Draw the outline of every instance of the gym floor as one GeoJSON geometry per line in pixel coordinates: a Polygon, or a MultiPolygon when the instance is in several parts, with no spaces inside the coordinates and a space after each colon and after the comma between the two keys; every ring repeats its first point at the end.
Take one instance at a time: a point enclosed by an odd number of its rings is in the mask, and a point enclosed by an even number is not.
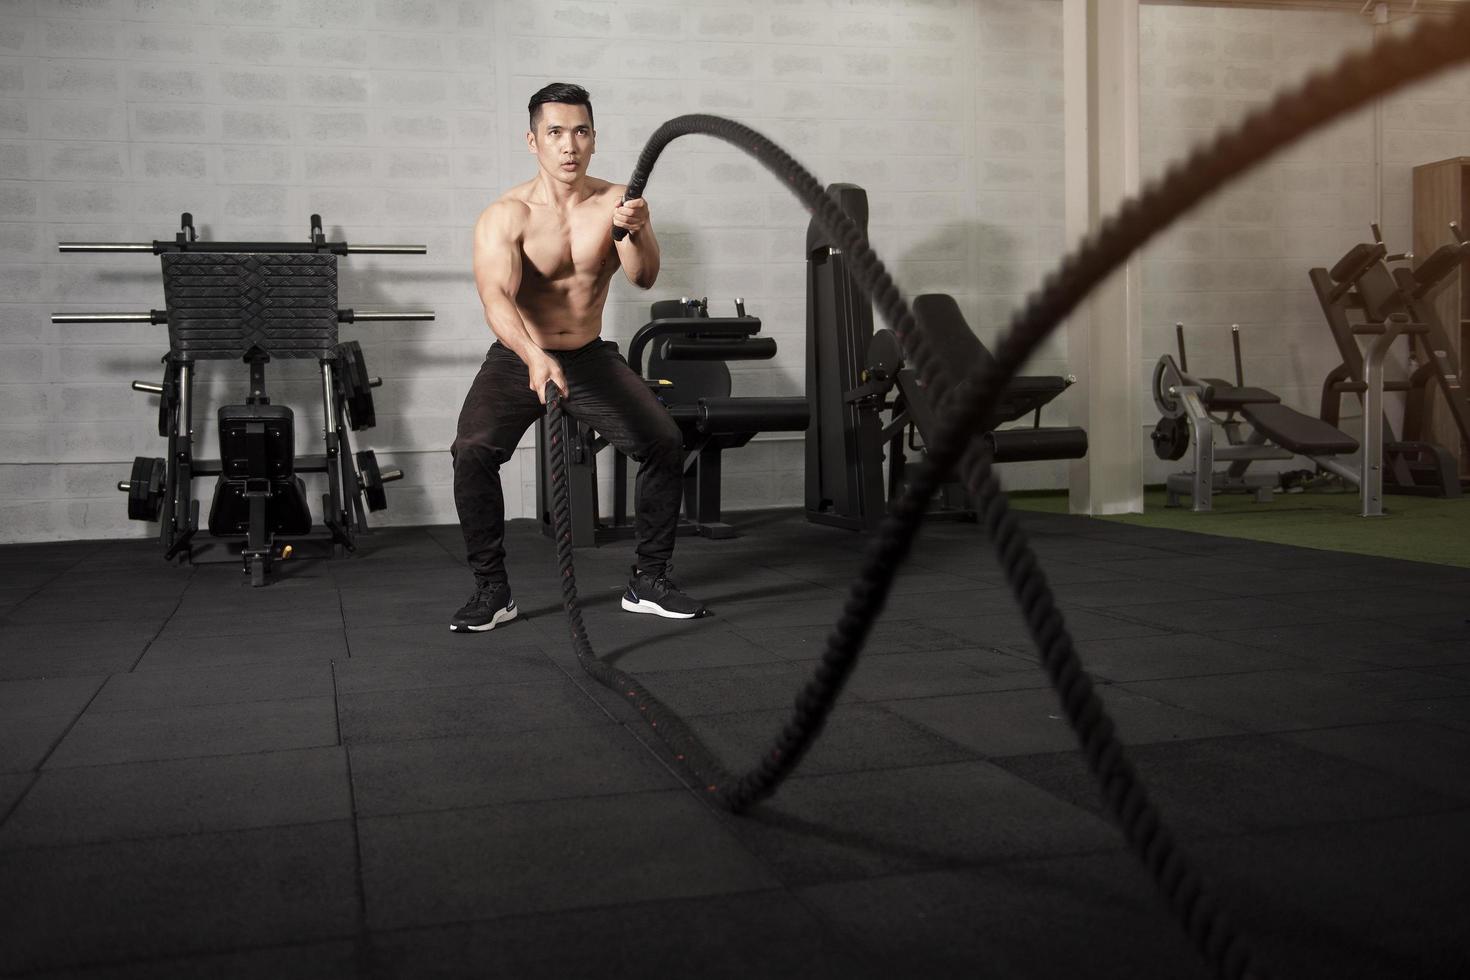
{"type": "MultiPolygon", "coordinates": [[[[0,974],[45,977],[1086,977],[1208,977],[1101,806],[982,534],[974,524],[928,524],[824,737],[787,786],[745,818],[716,812],[683,784],[636,711],[580,673],[567,640],[551,546],[530,521],[511,524],[511,573],[523,619],[484,636],[451,635],[446,620],[470,590],[456,527],[377,530],[354,559],[287,563],[269,588],[250,590],[235,565],[167,566],[153,540],[0,547],[0,974]]],[[[1466,977],[1470,971],[1470,571],[1031,512],[1022,516],[1086,662],[1154,798],[1273,977],[1466,977]]],[[[578,578],[596,651],[640,677],[736,768],[755,759],[782,723],[857,570],[863,538],[781,511],[736,515],[738,540],[680,539],[675,577],[716,615],[687,623],[623,614],[617,604],[632,550],[626,543],[578,553],[578,578]]]]}

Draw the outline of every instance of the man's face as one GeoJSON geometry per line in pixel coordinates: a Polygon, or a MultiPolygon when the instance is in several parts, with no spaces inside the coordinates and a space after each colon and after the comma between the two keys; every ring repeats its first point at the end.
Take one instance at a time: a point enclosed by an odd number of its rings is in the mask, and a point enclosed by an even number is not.
{"type": "Polygon", "coordinates": [[[542,104],[536,130],[527,134],[528,147],[537,157],[541,169],[553,178],[566,183],[574,183],[585,174],[595,147],[595,133],[590,124],[590,115],[586,106],[555,103],[542,104]]]}

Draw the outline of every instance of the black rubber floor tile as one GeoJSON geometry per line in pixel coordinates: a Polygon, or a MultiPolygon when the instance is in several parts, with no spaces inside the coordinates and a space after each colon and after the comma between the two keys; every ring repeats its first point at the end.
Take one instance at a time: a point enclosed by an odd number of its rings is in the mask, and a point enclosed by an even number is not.
{"type": "Polygon", "coordinates": [[[1407,586],[1369,588],[1347,587],[1327,592],[1282,593],[1276,599],[1300,608],[1328,612],[1340,618],[1370,615],[1374,618],[1432,616],[1457,613],[1464,618],[1470,605],[1470,587],[1456,596],[1446,592],[1434,592],[1407,586]]]}
{"type": "Polygon", "coordinates": [[[227,636],[271,634],[300,631],[317,631],[343,627],[343,618],[334,594],[328,603],[282,608],[227,605],[213,610],[183,609],[172,617],[159,635],[160,640],[169,641],[227,636]]]}
{"type": "Polygon", "coordinates": [[[448,621],[468,596],[445,592],[430,599],[402,595],[376,590],[365,592],[348,590],[341,594],[343,620],[361,628],[396,625],[424,625],[447,629],[448,621]]]}
{"type": "MultiPolygon", "coordinates": [[[[950,763],[974,759],[976,754],[882,708],[864,704],[840,704],[827,721],[821,737],[800,764],[803,775],[814,775],[950,763]]],[[[791,707],[738,714],[698,716],[687,719],[692,728],[730,769],[739,772],[753,767],[770,751],[778,736],[794,716],[791,707]]]]}
{"type": "Polygon", "coordinates": [[[1328,612],[1308,610],[1279,600],[1242,596],[1225,598],[1146,603],[1114,607],[1108,611],[1119,617],[1180,632],[1206,632],[1236,628],[1246,625],[1255,627],[1292,626],[1316,623],[1326,628],[1340,617],[1328,612]]]}
{"type": "Polygon", "coordinates": [[[1106,823],[985,762],[972,762],[795,778],[784,785],[777,796],[729,825],[734,833],[790,886],[922,870],[945,869],[1049,855],[1115,849],[1122,840],[1106,823]]]}
{"type": "MultiPolygon", "coordinates": [[[[1251,735],[1129,746],[1128,753],[1165,820],[1176,832],[1190,836],[1255,832],[1308,825],[1379,819],[1416,813],[1440,812],[1462,805],[1460,800],[1434,792],[1398,775],[1383,772],[1269,736],[1251,735]]],[[[1069,802],[1102,815],[1101,793],[1078,752],[1000,759],[997,764],[1069,802]]]]}
{"type": "Polygon", "coordinates": [[[490,917],[768,889],[777,885],[771,874],[724,830],[711,811],[683,790],[514,804],[504,806],[359,820],[362,860],[369,926],[374,929],[426,925],[490,917]]]}
{"type": "Polygon", "coordinates": [[[770,570],[763,570],[767,574],[729,578],[712,576],[704,582],[679,575],[676,583],[681,590],[705,604],[707,608],[724,612],[750,605],[762,605],[772,603],[809,603],[838,604],[846,592],[838,587],[814,582],[771,576],[780,574],[770,570]]]}
{"type": "Polygon", "coordinates": [[[1112,639],[1093,639],[1079,645],[1077,651],[1086,670],[1096,678],[1124,681],[1258,671],[1304,666],[1303,661],[1290,654],[1229,642],[1226,634],[1209,635],[1186,633],[1112,639]]]}
{"type": "Polygon", "coordinates": [[[351,823],[339,823],[88,845],[0,852],[0,948],[0,970],[25,971],[213,951],[226,948],[350,937],[358,924],[354,842],[351,823]]]}
{"type": "Polygon", "coordinates": [[[1127,853],[1104,854],[1025,861],[961,871],[937,871],[818,885],[797,890],[797,897],[824,922],[879,963],[886,963],[891,976],[946,978],[989,976],[1020,980],[1044,980],[1085,976],[1093,980],[1137,980],[1143,978],[1207,980],[1212,974],[1161,904],[1141,865],[1127,853]]]}
{"type": "MultiPolygon", "coordinates": [[[[1228,558],[1193,555],[1171,555],[1106,563],[1102,568],[1115,574],[1162,582],[1183,582],[1228,595],[1272,597],[1283,592],[1329,591],[1349,586],[1351,578],[1315,573],[1306,576],[1299,571],[1281,569],[1251,562],[1247,556],[1228,558]]],[[[1045,568],[1050,578],[1051,563],[1045,568]]]]}
{"type": "Polygon", "coordinates": [[[1460,677],[1455,674],[1456,667],[1450,666],[1419,668],[1371,668],[1340,672],[1334,675],[1336,679],[1362,695],[1376,700],[1397,702],[1470,696],[1470,671],[1463,671],[1460,677]]]}
{"type": "Polygon", "coordinates": [[[354,695],[368,692],[559,681],[564,675],[536,645],[509,645],[495,642],[499,636],[452,636],[459,649],[434,652],[409,650],[397,655],[353,656],[334,665],[338,695],[354,695]]]}
{"type": "Polygon", "coordinates": [[[45,585],[64,575],[76,563],[71,561],[7,561],[0,565],[0,586],[9,589],[22,589],[31,590],[45,585]]]}
{"type": "Polygon", "coordinates": [[[334,745],[339,743],[335,707],[330,696],[287,700],[85,713],[47,761],[47,769],[185,758],[232,755],[334,745]]]}
{"type": "MultiPolygon", "coordinates": [[[[1066,587],[1073,584],[1112,581],[1120,576],[1110,564],[1084,564],[1069,562],[1053,556],[1049,556],[1039,564],[1049,584],[1059,591],[1064,592],[1066,587]]],[[[992,557],[989,561],[967,563],[950,570],[955,574],[997,587],[1010,588],[1004,572],[992,557]]]]}
{"type": "MultiPolygon", "coordinates": [[[[1046,686],[1046,677],[1035,664],[1022,657],[984,649],[962,649],[885,654],[865,650],[848,682],[845,696],[869,700],[885,700],[1046,686]]],[[[802,666],[814,666],[818,661],[809,661],[802,666]]]]}
{"type": "Polygon", "coordinates": [[[1407,616],[1393,615],[1376,616],[1382,621],[1396,626],[1426,639],[1435,640],[1470,642],[1470,613],[1465,610],[1463,602],[1447,602],[1445,611],[1433,613],[1421,613],[1407,616]]]}
{"type": "Polygon", "coordinates": [[[752,602],[732,604],[727,607],[710,606],[712,612],[724,622],[742,631],[747,628],[817,626],[834,624],[842,613],[843,599],[839,593],[833,591],[820,599],[785,602],[752,602]]]}
{"type": "Polygon", "coordinates": [[[334,602],[338,589],[335,579],[326,575],[296,575],[273,577],[267,586],[255,588],[248,577],[241,574],[238,567],[211,566],[198,569],[184,594],[185,603],[181,611],[187,615],[196,606],[211,606],[226,604],[242,609],[265,611],[316,607],[334,602]]]}
{"type": "Polygon", "coordinates": [[[1402,705],[1409,720],[1442,725],[1460,730],[1470,731],[1470,697],[1443,697],[1404,702],[1402,705]]]}
{"type": "Polygon", "coordinates": [[[1341,758],[1413,781],[1421,786],[1447,796],[1470,801],[1470,733],[1432,724],[1406,722],[1344,727],[1281,734],[1276,738],[1322,753],[1341,758]]]}
{"type": "Polygon", "coordinates": [[[370,562],[351,560],[331,563],[328,567],[329,577],[343,589],[391,587],[395,581],[410,581],[428,579],[447,584],[456,581],[473,589],[473,578],[464,563],[452,561],[445,555],[441,557],[423,556],[395,561],[381,559],[370,562]]]}
{"type": "MultiPolygon", "coordinates": [[[[874,625],[864,648],[875,654],[884,654],[934,650],[954,650],[974,647],[977,642],[957,629],[947,629],[933,623],[893,618],[880,618],[874,625]]],[[[738,632],[763,647],[787,659],[808,660],[821,657],[826,649],[833,623],[796,627],[779,627],[753,624],[736,627],[738,632]]]]}
{"type": "Polygon", "coordinates": [[[296,944],[212,954],[137,961],[115,965],[27,974],[36,980],[191,980],[207,977],[216,980],[350,980],[359,976],[360,958],[356,944],[348,939],[334,942],[296,944]]]}
{"type": "Polygon", "coordinates": [[[125,710],[155,710],[177,707],[284,700],[311,697],[331,697],[333,692],[331,663],[318,662],[232,666],[187,667],[144,670],[111,676],[89,708],[91,713],[125,710]]]}
{"type": "Polygon", "coordinates": [[[352,803],[344,749],[333,747],[295,751],[46,770],[0,831],[0,849],[90,843],[112,840],[259,828],[352,819],[352,803]]]}
{"type": "Polygon", "coordinates": [[[1222,719],[1250,731],[1273,732],[1412,719],[1419,715],[1414,699],[1403,699],[1401,689],[1390,685],[1376,692],[1371,678],[1355,678],[1342,674],[1325,674],[1311,670],[1290,669],[1253,673],[1129,682],[1123,685],[1126,690],[1180,707],[1187,711],[1222,719]]]}
{"type": "Polygon", "coordinates": [[[352,775],[357,811],[363,817],[484,806],[516,802],[610,795],[680,787],[679,781],[621,726],[598,726],[458,737],[355,744],[351,746],[352,775]]]}
{"type": "Polygon", "coordinates": [[[8,625],[42,625],[80,619],[89,623],[121,621],[153,624],[155,630],[178,608],[180,601],[177,596],[120,598],[104,594],[82,599],[65,595],[52,596],[45,593],[37,593],[12,608],[4,617],[8,625]]]}
{"type": "Polygon", "coordinates": [[[1047,559],[1055,557],[1072,563],[1091,564],[1168,556],[1170,552],[1160,549],[1115,541],[1070,537],[1051,540],[1036,537],[1031,540],[1032,548],[1041,560],[1044,569],[1047,559]]]}
{"type": "MultiPolygon", "coordinates": [[[[1049,686],[1042,688],[938,697],[882,703],[890,710],[982,756],[997,757],[1069,750],[1078,746],[1077,737],[1064,717],[1058,696],[1049,686]]],[[[1240,727],[1182,709],[1114,687],[1097,687],[1124,743],[1162,742],[1239,733],[1240,727]]]]}
{"type": "Polygon", "coordinates": [[[1178,602],[1217,599],[1230,593],[1210,587],[1210,583],[1197,580],[1154,580],[1119,576],[1107,581],[1073,583],[1055,590],[1058,603],[1064,607],[1105,609],[1161,602],[1178,602]]]}
{"type": "MultiPolygon", "coordinates": [[[[598,656],[623,670],[641,675],[655,672],[708,669],[783,662],[781,656],[737,632],[727,625],[712,619],[700,630],[680,630],[671,635],[631,639],[615,644],[605,641],[605,633],[588,631],[598,656]]],[[[558,651],[572,650],[569,638],[562,638],[558,641],[546,640],[548,644],[559,642],[558,651]]],[[[569,656],[559,658],[569,663],[569,656]]]]}
{"type": "Polygon", "coordinates": [[[275,665],[287,666],[321,664],[348,657],[348,649],[343,630],[339,627],[272,633],[267,632],[229,635],[161,637],[150,645],[136,668],[137,672],[209,667],[217,669],[275,665]]]}
{"type": "Polygon", "coordinates": [[[884,605],[882,616],[903,620],[928,620],[935,617],[1010,615],[1018,606],[1009,588],[997,587],[974,588],[958,591],[927,594],[891,594],[884,605]]]}
{"type": "Polygon", "coordinates": [[[83,675],[63,677],[0,681],[0,720],[17,721],[33,717],[64,715],[76,716],[92,700],[107,679],[104,675],[83,675]]]}
{"type": "Polygon", "coordinates": [[[58,624],[46,627],[33,625],[0,626],[0,681],[22,679],[109,674],[130,669],[159,630],[159,623],[117,621],[81,626],[58,624]]]}
{"type": "Polygon", "coordinates": [[[420,561],[441,561],[446,564],[455,563],[455,559],[440,543],[425,535],[408,536],[404,535],[386,539],[378,537],[385,529],[374,529],[370,533],[359,537],[358,550],[353,559],[357,564],[391,563],[407,560],[420,561]]]}
{"type": "Polygon", "coordinates": [[[0,772],[0,828],[3,828],[6,817],[36,779],[36,774],[29,772],[0,772]]]}
{"type": "Polygon", "coordinates": [[[1463,939],[1470,931],[1470,844],[1464,811],[1308,828],[1276,833],[1200,841],[1191,845],[1219,892],[1232,898],[1230,914],[1269,975],[1307,980],[1381,980],[1386,977],[1449,980],[1470,975],[1470,948],[1463,939]]]}
{"type": "MultiPolygon", "coordinates": [[[[649,614],[639,614],[623,611],[619,606],[619,593],[610,593],[582,600],[583,623],[595,648],[599,653],[626,645],[633,646],[646,641],[678,640],[682,638],[696,646],[705,636],[730,630],[731,623],[717,609],[712,616],[685,620],[670,619],[649,614]]],[[[535,609],[525,609],[521,613],[541,642],[550,644],[553,649],[560,649],[570,644],[568,627],[561,601],[535,609]]],[[[767,607],[785,605],[778,603],[766,603],[767,607]]]]}
{"type": "Polygon", "coordinates": [[[1395,666],[1404,658],[1401,647],[1422,644],[1430,661],[1440,645],[1424,640],[1418,633],[1395,624],[1360,618],[1344,618],[1331,623],[1287,624],[1265,627],[1251,624],[1246,620],[1212,630],[1211,635],[1227,641],[1289,654],[1327,670],[1360,669],[1362,665],[1387,661],[1395,666]]]}
{"type": "Polygon", "coordinates": [[[423,655],[455,655],[471,653],[490,658],[498,657],[502,652],[521,654],[539,649],[546,640],[530,629],[526,622],[512,621],[485,633],[454,632],[449,629],[451,610],[437,622],[426,624],[407,624],[380,626],[361,626],[349,621],[346,631],[347,647],[353,660],[359,657],[374,659],[392,657],[411,658],[423,655]]]}
{"type": "Polygon", "coordinates": [[[600,980],[643,980],[650,977],[695,977],[734,980],[791,980],[889,977],[832,936],[812,913],[783,890],[650,902],[374,934],[370,939],[375,977],[415,977],[424,980],[493,977],[596,977],[600,980]]]}
{"type": "MultiPolygon", "coordinates": [[[[1020,609],[1001,614],[955,618],[938,618],[931,620],[931,625],[965,639],[966,645],[998,649],[1022,655],[1034,660],[1039,658],[1036,645],[1020,609]]],[[[1063,621],[1071,636],[1079,645],[1086,642],[1127,637],[1157,636],[1169,632],[1159,627],[1096,611],[1070,608],[1063,613],[1063,621]]]]}
{"type": "Polygon", "coordinates": [[[567,680],[546,683],[486,684],[450,688],[380,691],[343,695],[339,698],[342,739],[347,743],[354,743],[479,734],[520,732],[611,723],[606,714],[591,700],[567,680]]]}
{"type": "Polygon", "coordinates": [[[638,671],[635,676],[662,702],[682,717],[790,707],[795,701],[798,693],[812,676],[814,664],[796,664],[782,659],[763,663],[668,671],[638,671]]]}
{"type": "Polygon", "coordinates": [[[39,767],[77,718],[75,713],[61,715],[47,715],[12,718],[0,715],[0,772],[13,773],[29,772],[39,767]]]}

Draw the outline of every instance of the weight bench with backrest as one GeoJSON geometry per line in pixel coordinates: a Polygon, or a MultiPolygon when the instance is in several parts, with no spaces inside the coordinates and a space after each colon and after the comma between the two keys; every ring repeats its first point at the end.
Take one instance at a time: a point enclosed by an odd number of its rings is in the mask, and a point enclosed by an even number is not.
{"type": "MultiPolygon", "coordinates": [[[[1212,511],[1214,493],[1249,492],[1268,502],[1277,483],[1277,475],[1246,472],[1253,463],[1302,456],[1360,488],[1363,516],[1381,514],[1378,471],[1361,463],[1358,440],[1325,421],[1284,405],[1275,393],[1243,384],[1238,324],[1232,328],[1237,383],[1188,375],[1182,323],[1176,325],[1180,360],[1165,353],[1157,363],[1153,377],[1153,397],[1163,416],[1151,436],[1158,458],[1179,460],[1193,448],[1193,470],[1167,476],[1168,506],[1179,506],[1181,496],[1189,496],[1196,512],[1212,511]],[[1215,446],[1215,425],[1225,430],[1227,444],[1215,446]],[[1215,470],[1216,460],[1230,462],[1226,470],[1215,470]],[[1241,424],[1250,426],[1248,437],[1241,436],[1241,424]]],[[[1397,333],[1388,330],[1371,345],[1366,360],[1376,380],[1386,346],[1397,333]]],[[[1365,443],[1372,444],[1381,438],[1381,432],[1365,417],[1365,443]]],[[[1380,388],[1369,400],[1382,394],[1380,388]]]]}
{"type": "MultiPolygon", "coordinates": [[[[633,335],[628,354],[629,367],[645,379],[668,409],[683,434],[685,518],[679,531],[719,539],[737,533],[722,517],[721,484],[723,451],[747,445],[760,431],[805,431],[810,421],[806,398],[733,396],[729,360],[767,360],[778,352],[774,338],[756,337],[762,321],[745,313],[742,301],[737,300],[735,317],[711,317],[705,301],[662,300],[651,305],[650,320],[633,335]]],[[[574,547],[631,536],[634,527],[629,515],[627,457],[614,451],[613,512],[608,522],[597,515],[595,456],[609,444],[586,425],[567,418],[563,434],[571,451],[567,454],[574,547]]],[[[552,533],[547,453],[543,452],[538,472],[543,532],[552,533]]],[[[537,429],[544,445],[544,420],[537,429]]]]}
{"type": "MultiPolygon", "coordinates": [[[[1087,453],[1087,431],[1076,426],[1041,426],[1041,410],[1074,382],[1063,376],[1016,376],[1002,392],[990,420],[992,427],[984,436],[996,463],[1081,458],[1087,453]],[[1021,419],[1032,414],[1033,425],[1000,429],[994,427],[1021,419]]],[[[910,448],[920,448],[937,438],[940,410],[927,386],[920,384],[915,370],[904,366],[896,337],[889,329],[875,330],[868,358],[868,376],[876,386],[874,396],[881,398],[891,391],[895,396],[890,420],[883,430],[890,449],[889,500],[901,490],[904,465],[904,434],[908,429],[910,448]]],[[[940,355],[935,359],[941,382],[948,391],[961,384],[982,365],[993,362],[993,356],[969,326],[952,295],[926,294],[914,298],[913,309],[919,327],[940,355]]],[[[961,497],[945,501],[951,506],[969,507],[961,497]]],[[[960,491],[952,486],[944,491],[947,498],[954,498],[960,491]]]]}

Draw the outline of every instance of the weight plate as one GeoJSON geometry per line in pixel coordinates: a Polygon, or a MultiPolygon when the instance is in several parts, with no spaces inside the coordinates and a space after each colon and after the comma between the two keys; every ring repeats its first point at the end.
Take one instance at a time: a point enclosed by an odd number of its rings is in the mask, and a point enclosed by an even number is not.
{"type": "Polygon", "coordinates": [[[1152,393],[1155,403],[1161,414],[1167,417],[1180,417],[1183,412],[1182,406],[1177,398],[1165,389],[1165,374],[1169,369],[1167,356],[1159,359],[1155,366],[1152,377],[1152,393]]]}
{"type": "Polygon", "coordinates": [[[338,345],[338,382],[346,405],[350,428],[356,431],[372,428],[376,423],[372,391],[364,356],[359,343],[355,341],[348,341],[338,345]]]}
{"type": "Polygon", "coordinates": [[[130,519],[152,522],[157,522],[161,508],[166,474],[165,459],[159,458],[135,457],[129,481],[128,514],[130,519]]]}
{"type": "Polygon", "coordinates": [[[169,358],[165,356],[165,368],[162,384],[163,391],[160,395],[158,417],[158,435],[167,438],[172,432],[174,409],[178,401],[178,366],[169,358]]]}
{"type": "Polygon", "coordinates": [[[1166,460],[1179,460],[1184,456],[1188,448],[1190,435],[1188,422],[1182,417],[1164,417],[1157,422],[1150,436],[1156,457],[1166,460]]]}
{"type": "Polygon", "coordinates": [[[381,511],[387,507],[386,494],[381,477],[381,472],[373,450],[362,450],[355,454],[359,473],[359,486],[370,511],[381,511]]]}

